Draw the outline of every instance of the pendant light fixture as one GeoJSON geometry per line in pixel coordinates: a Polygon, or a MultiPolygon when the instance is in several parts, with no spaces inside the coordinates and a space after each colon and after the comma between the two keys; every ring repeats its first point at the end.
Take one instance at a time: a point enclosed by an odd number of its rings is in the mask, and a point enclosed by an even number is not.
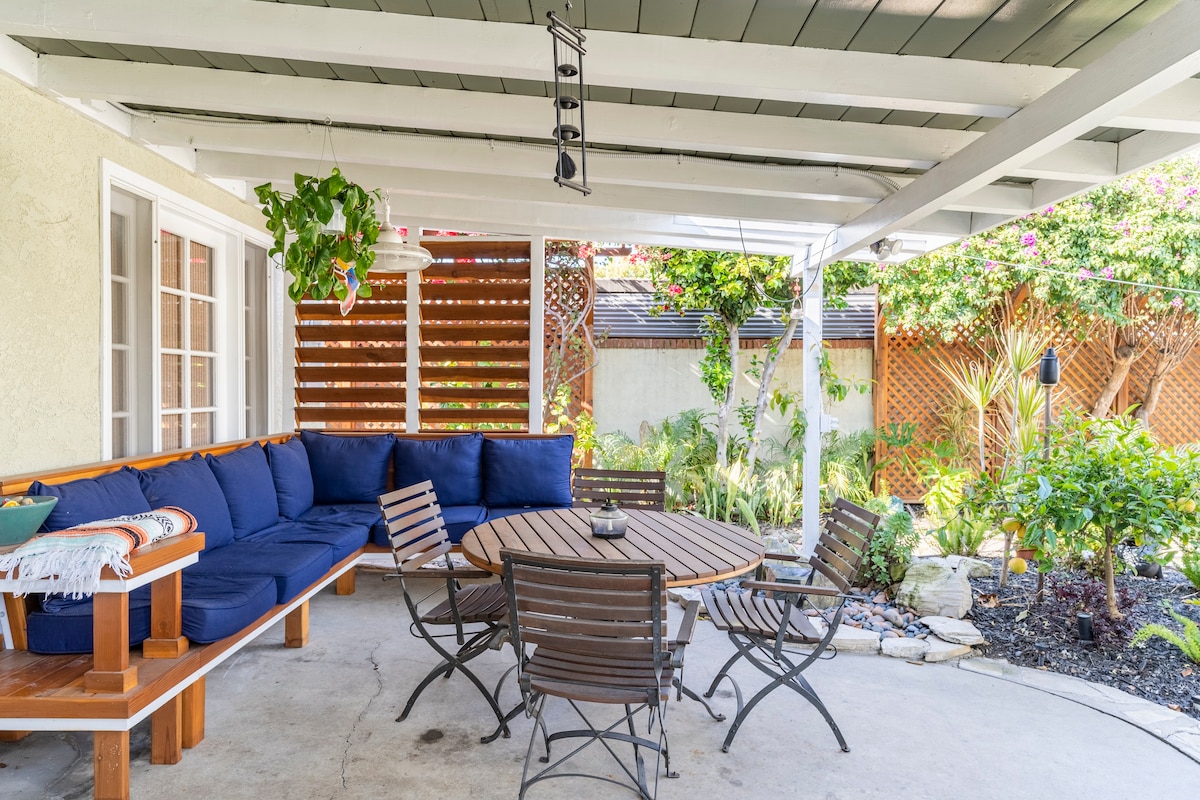
{"type": "MultiPolygon", "coordinates": [[[[419,273],[432,263],[433,257],[430,251],[418,245],[406,242],[396,229],[392,226],[390,218],[390,197],[384,193],[385,219],[381,225],[378,239],[373,247],[376,257],[371,269],[372,272],[400,273],[419,273]]],[[[408,238],[413,239],[414,234],[411,230],[408,238]]]]}

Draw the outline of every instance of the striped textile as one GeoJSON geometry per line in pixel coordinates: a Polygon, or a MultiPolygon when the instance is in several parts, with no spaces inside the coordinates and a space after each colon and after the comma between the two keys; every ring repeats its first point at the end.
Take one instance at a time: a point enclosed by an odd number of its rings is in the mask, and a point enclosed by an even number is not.
{"type": "Polygon", "coordinates": [[[137,548],[162,539],[195,531],[197,524],[195,517],[181,507],[167,506],[148,512],[88,522],[65,530],[46,533],[33,538],[9,554],[0,556],[0,572],[17,573],[17,597],[33,591],[48,591],[78,598],[93,594],[99,589],[101,570],[107,566],[123,577],[130,575],[129,555],[137,548]],[[35,583],[49,580],[50,589],[35,583]]]}

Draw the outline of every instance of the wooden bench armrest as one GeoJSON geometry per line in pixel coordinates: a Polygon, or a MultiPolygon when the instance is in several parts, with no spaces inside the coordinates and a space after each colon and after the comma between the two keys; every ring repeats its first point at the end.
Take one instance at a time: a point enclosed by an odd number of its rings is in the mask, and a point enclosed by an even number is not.
{"type": "Polygon", "coordinates": [[[764,561],[786,561],[795,562],[808,561],[809,557],[792,553],[782,553],[768,552],[764,554],[764,561]]]}

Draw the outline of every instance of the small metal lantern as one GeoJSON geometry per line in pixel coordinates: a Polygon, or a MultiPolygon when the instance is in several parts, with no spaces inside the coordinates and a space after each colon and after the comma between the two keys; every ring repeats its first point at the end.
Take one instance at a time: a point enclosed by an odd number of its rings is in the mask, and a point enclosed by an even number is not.
{"type": "Polygon", "coordinates": [[[591,512],[590,520],[593,536],[610,539],[623,538],[626,533],[628,522],[628,516],[611,501],[605,501],[599,510],[591,512]]]}

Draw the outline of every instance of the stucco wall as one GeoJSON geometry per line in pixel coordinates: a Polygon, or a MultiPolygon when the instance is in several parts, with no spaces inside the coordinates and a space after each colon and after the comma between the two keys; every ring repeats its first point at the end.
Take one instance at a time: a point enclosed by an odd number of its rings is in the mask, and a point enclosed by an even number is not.
{"type": "MultiPolygon", "coordinates": [[[[601,348],[593,380],[593,410],[599,433],[622,431],[636,440],[642,422],[654,424],[685,409],[701,408],[715,413],[716,407],[701,379],[698,364],[705,351],[697,349],[643,349],[601,348]]],[[[871,390],[862,395],[852,389],[844,401],[826,404],[826,411],[839,419],[839,429],[845,431],[868,429],[874,426],[871,390]]],[[[873,352],[870,348],[829,348],[828,352],[834,372],[852,383],[872,380],[873,352]]],[[[774,385],[802,396],[802,349],[793,346],[785,355],[776,372],[774,385]]],[[[738,381],[738,397],[753,403],[758,385],[744,374],[753,354],[764,355],[762,351],[744,350],[740,352],[743,372],[738,381]]],[[[768,410],[763,438],[786,439],[786,420],[768,410]]],[[[738,435],[745,435],[735,420],[732,428],[738,435]]]]}
{"type": "Polygon", "coordinates": [[[100,388],[102,259],[101,255],[100,160],[107,159],[247,225],[263,228],[257,209],[117,133],[11,79],[0,74],[0,188],[0,272],[4,277],[0,300],[0,475],[90,462],[101,458],[100,388]]]}

